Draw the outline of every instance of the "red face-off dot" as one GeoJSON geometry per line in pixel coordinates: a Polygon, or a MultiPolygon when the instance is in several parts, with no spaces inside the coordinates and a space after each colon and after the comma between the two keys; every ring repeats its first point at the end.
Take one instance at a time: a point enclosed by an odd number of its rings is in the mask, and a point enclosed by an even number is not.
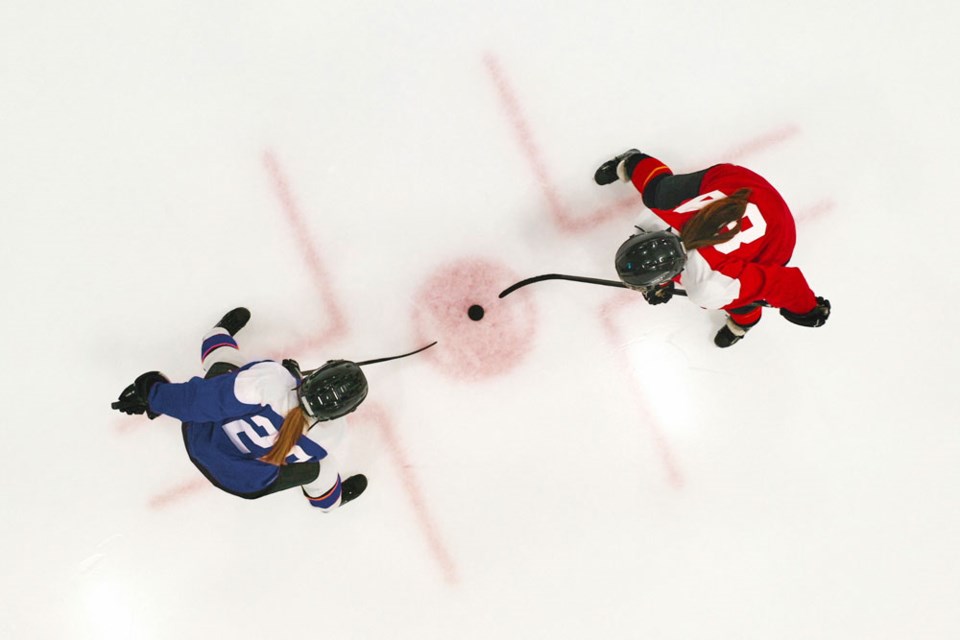
{"type": "Polygon", "coordinates": [[[419,339],[425,341],[437,340],[440,344],[424,353],[442,372],[458,379],[480,379],[505,373],[517,366],[531,348],[536,325],[535,309],[528,293],[519,291],[502,300],[498,298],[499,292],[522,278],[498,262],[474,257],[443,265],[427,280],[415,298],[414,321],[419,339]]]}

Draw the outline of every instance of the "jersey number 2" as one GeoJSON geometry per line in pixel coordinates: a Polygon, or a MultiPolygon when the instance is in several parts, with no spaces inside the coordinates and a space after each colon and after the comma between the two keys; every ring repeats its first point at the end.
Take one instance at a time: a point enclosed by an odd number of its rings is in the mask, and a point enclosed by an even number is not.
{"type": "MultiPolygon", "coordinates": [[[[265,417],[256,415],[246,419],[240,419],[223,425],[223,429],[235,446],[244,453],[251,454],[250,450],[239,437],[242,432],[255,446],[269,450],[273,445],[278,429],[265,417]],[[267,433],[259,433],[251,422],[267,433]]],[[[302,462],[307,461],[311,458],[296,444],[287,456],[294,456],[294,462],[302,462]]]]}

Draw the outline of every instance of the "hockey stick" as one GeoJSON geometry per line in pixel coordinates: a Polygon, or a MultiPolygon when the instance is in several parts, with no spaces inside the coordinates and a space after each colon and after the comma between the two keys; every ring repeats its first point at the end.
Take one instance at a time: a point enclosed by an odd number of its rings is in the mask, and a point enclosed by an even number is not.
{"type": "MultiPolygon", "coordinates": [[[[520,288],[538,282],[548,280],[565,280],[612,287],[623,288],[628,288],[626,284],[620,281],[616,281],[584,277],[559,274],[545,274],[521,280],[502,291],[499,295],[501,299],[520,288]]],[[[686,291],[674,289],[676,295],[686,296],[686,291]]]]}
{"type": "MultiPolygon", "coordinates": [[[[519,281],[501,292],[498,297],[501,299],[520,288],[541,281],[558,279],[619,288],[629,288],[626,284],[620,281],[616,281],[560,274],[544,274],[519,281]]],[[[772,306],[764,300],[759,300],[749,304],[767,307],[772,306]]],[[[681,289],[674,288],[673,294],[680,296],[688,296],[687,292],[681,289]]],[[[751,305],[745,305],[746,308],[751,305]]]]}
{"type": "Polygon", "coordinates": [[[378,363],[402,358],[414,355],[423,351],[437,344],[439,342],[435,341],[427,345],[418,349],[405,354],[364,361],[356,363],[359,366],[378,363]]]}
{"type": "MultiPolygon", "coordinates": [[[[394,356],[364,361],[355,363],[357,366],[361,366],[369,364],[374,364],[411,356],[421,352],[437,344],[437,340],[427,345],[418,349],[405,354],[394,356]]],[[[300,375],[305,376],[317,370],[318,369],[309,369],[311,370],[302,371],[300,375]]]]}

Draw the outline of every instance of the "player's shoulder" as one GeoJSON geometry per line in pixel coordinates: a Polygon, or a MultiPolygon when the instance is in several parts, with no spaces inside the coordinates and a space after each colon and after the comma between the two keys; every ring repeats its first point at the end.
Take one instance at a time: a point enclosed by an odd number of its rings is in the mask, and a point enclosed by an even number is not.
{"type": "Polygon", "coordinates": [[[762,176],[750,169],[734,164],[727,163],[715,165],[708,170],[703,180],[701,190],[706,191],[719,190],[731,193],[741,188],[748,188],[752,190],[771,191],[776,193],[776,189],[762,176]]]}
{"type": "Polygon", "coordinates": [[[244,365],[240,370],[240,374],[248,373],[252,376],[254,375],[264,377],[277,377],[287,379],[292,379],[292,373],[279,362],[272,360],[262,360],[250,362],[244,365]]]}
{"type": "Polygon", "coordinates": [[[264,360],[247,364],[238,372],[234,389],[235,395],[242,401],[252,404],[263,404],[271,402],[272,398],[282,396],[296,388],[297,381],[290,372],[278,362],[270,360],[264,360]]]}
{"type": "Polygon", "coordinates": [[[785,216],[789,216],[789,208],[785,200],[778,190],[768,180],[751,170],[734,164],[722,164],[711,168],[706,175],[701,188],[702,193],[717,192],[729,195],[744,187],[751,190],[749,201],[759,207],[765,217],[779,218],[785,216]]]}

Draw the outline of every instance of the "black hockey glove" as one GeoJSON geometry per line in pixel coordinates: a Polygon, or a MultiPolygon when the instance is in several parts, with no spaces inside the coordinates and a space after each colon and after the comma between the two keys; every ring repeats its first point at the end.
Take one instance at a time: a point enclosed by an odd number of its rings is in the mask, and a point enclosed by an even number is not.
{"type": "Polygon", "coordinates": [[[808,327],[818,327],[823,325],[827,320],[831,311],[831,307],[830,302],[822,297],[817,297],[817,304],[815,308],[806,314],[797,314],[784,309],[780,309],[780,314],[789,321],[795,324],[808,327]]]}
{"type": "Polygon", "coordinates": [[[621,162],[627,160],[632,156],[638,156],[642,155],[637,149],[631,149],[605,162],[596,170],[594,178],[595,182],[600,186],[610,184],[619,179],[625,182],[629,182],[631,171],[626,171],[626,166],[621,170],[620,168],[621,162]]]}
{"type": "Polygon", "coordinates": [[[641,292],[646,301],[652,305],[662,304],[670,301],[674,294],[675,289],[675,285],[673,281],[669,281],[668,283],[647,289],[641,292]]]}
{"type": "Polygon", "coordinates": [[[303,376],[299,363],[295,359],[291,359],[284,359],[281,363],[284,368],[288,370],[294,377],[298,383],[302,380],[303,376]]]}
{"type": "Polygon", "coordinates": [[[147,400],[150,391],[154,384],[169,381],[164,375],[156,371],[152,371],[139,375],[134,382],[126,387],[119,397],[117,401],[111,404],[111,408],[129,415],[140,415],[146,413],[148,418],[152,420],[161,414],[151,411],[147,400]]]}

